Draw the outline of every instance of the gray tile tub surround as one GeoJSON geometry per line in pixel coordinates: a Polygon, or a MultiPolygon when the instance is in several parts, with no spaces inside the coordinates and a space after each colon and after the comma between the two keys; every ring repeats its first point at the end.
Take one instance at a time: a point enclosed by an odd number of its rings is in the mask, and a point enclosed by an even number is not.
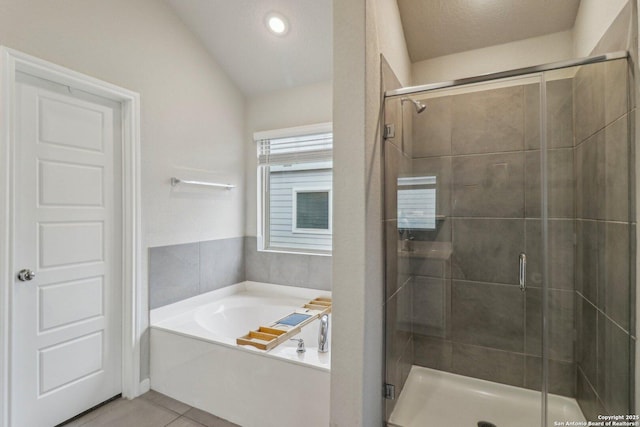
{"type": "Polygon", "coordinates": [[[245,237],[244,253],[245,265],[245,280],[270,283],[287,286],[291,286],[330,291],[332,279],[332,256],[298,254],[274,252],[257,251],[257,237],[245,237]]]}
{"type": "Polygon", "coordinates": [[[236,283],[245,281],[244,246],[244,237],[234,238],[149,248],[149,306],[153,309],[236,283]]]}

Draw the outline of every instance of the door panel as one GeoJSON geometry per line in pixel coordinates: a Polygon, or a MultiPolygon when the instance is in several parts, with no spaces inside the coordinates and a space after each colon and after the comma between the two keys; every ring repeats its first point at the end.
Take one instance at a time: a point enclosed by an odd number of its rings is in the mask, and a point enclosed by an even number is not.
{"type": "Polygon", "coordinates": [[[39,288],[39,305],[41,308],[39,320],[40,320],[39,330],[43,331],[94,317],[103,315],[103,277],[97,277],[79,281],[73,281],[39,288]],[[67,306],[66,302],[75,300],[83,302],[80,304],[75,304],[67,306]]]}
{"type": "Polygon", "coordinates": [[[78,223],[73,221],[65,223],[39,223],[39,238],[40,242],[39,255],[39,265],[41,269],[50,267],[69,266],[91,262],[104,262],[103,253],[104,240],[103,223],[99,222],[78,223]]]}
{"type": "Polygon", "coordinates": [[[39,350],[38,370],[40,383],[40,394],[47,393],[71,382],[81,380],[91,374],[102,370],[103,366],[102,350],[103,334],[99,331],[82,337],[39,350]],[[71,359],[75,363],[68,363],[71,359]]]}
{"type": "Polygon", "coordinates": [[[119,170],[120,109],[107,101],[95,101],[90,95],[45,89],[30,81],[18,84],[16,90],[17,101],[15,174],[16,178],[15,271],[27,268],[36,272],[33,281],[15,281],[13,314],[12,425],[35,427],[53,426],[121,392],[121,256],[118,250],[121,246],[121,182],[119,170]]]}
{"type": "Polygon", "coordinates": [[[56,144],[90,150],[102,151],[103,144],[104,116],[101,110],[93,110],[91,106],[84,105],[80,106],[73,103],[68,103],[63,99],[53,99],[49,97],[43,97],[38,104],[40,125],[40,142],[56,144]]]}
{"type": "Polygon", "coordinates": [[[101,167],[75,165],[56,162],[39,162],[39,205],[44,206],[48,205],[55,206],[63,206],[67,205],[100,207],[104,204],[102,192],[103,182],[103,171],[101,167]]]}

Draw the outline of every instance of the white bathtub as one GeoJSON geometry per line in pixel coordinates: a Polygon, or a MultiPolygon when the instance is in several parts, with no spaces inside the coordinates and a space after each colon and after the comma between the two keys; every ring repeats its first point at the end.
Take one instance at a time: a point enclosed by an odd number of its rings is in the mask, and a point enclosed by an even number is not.
{"type": "Polygon", "coordinates": [[[329,423],[330,353],[317,353],[318,320],[306,326],[296,338],[304,338],[307,351],[301,355],[296,352],[297,343],[289,341],[267,352],[248,346],[237,346],[235,339],[260,326],[278,320],[315,297],[330,296],[329,292],[250,282],[244,282],[151,311],[151,388],[176,399],[245,427],[291,427],[303,425],[311,427],[326,427],[329,423]]]}

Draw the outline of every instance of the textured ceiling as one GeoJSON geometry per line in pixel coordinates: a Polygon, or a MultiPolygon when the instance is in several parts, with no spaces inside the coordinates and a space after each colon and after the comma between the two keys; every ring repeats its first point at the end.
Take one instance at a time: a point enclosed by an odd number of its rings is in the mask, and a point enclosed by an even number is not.
{"type": "Polygon", "coordinates": [[[580,0],[397,0],[400,12],[410,58],[414,62],[436,57],[534,37],[571,29],[574,23],[580,0]]]}
{"type": "Polygon", "coordinates": [[[199,37],[213,56],[247,96],[328,80],[332,78],[332,17],[331,0],[167,0],[180,17],[199,37]],[[265,16],[272,11],[286,16],[291,28],[286,36],[275,36],[268,31],[265,25],[265,16]]]}

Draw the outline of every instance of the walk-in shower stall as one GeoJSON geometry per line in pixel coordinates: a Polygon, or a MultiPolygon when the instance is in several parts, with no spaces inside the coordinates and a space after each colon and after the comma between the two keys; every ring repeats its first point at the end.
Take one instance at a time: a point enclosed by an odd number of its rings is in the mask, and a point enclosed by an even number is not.
{"type": "Polygon", "coordinates": [[[626,52],[459,81],[387,91],[385,98],[385,139],[384,144],[386,267],[386,418],[392,426],[553,426],[555,422],[598,420],[598,416],[633,414],[635,293],[634,87],[626,52]]]}

